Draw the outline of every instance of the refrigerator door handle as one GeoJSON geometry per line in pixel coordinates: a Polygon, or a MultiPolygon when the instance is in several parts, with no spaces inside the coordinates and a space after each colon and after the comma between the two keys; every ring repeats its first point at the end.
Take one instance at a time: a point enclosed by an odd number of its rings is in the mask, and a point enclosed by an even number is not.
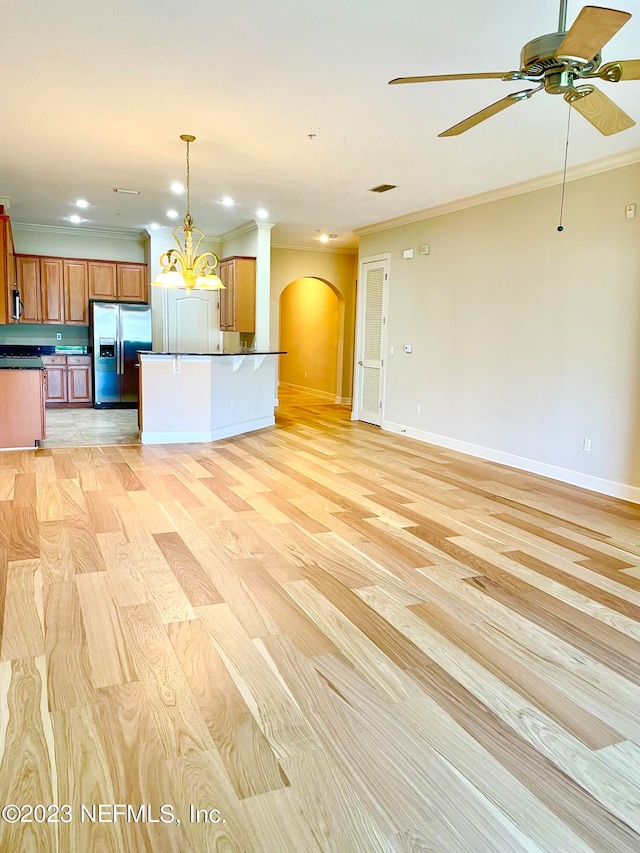
{"type": "Polygon", "coordinates": [[[123,339],[122,320],[122,313],[120,308],[118,308],[118,321],[117,319],[118,329],[117,343],[118,353],[118,360],[117,373],[121,375],[124,373],[123,339]]]}

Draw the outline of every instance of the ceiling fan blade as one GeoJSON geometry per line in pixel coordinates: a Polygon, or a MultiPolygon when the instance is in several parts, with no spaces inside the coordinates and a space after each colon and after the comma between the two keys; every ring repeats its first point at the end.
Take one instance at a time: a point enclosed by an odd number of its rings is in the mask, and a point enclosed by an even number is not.
{"type": "Polygon", "coordinates": [[[389,81],[389,85],[418,83],[427,82],[436,82],[458,80],[483,79],[501,79],[508,75],[518,73],[516,72],[489,72],[485,73],[477,73],[425,76],[403,77],[395,78],[389,81]]]}
{"type": "Polygon", "coordinates": [[[590,86],[579,87],[565,95],[565,99],[597,129],[604,135],[609,136],[625,130],[635,125],[635,121],[597,88],[590,86]],[[579,97],[575,93],[587,92],[579,97]]]}
{"type": "Polygon", "coordinates": [[[604,80],[612,82],[618,82],[621,80],[636,80],[640,79],[640,59],[638,60],[631,60],[611,62],[601,67],[597,72],[597,76],[604,80]]]}
{"type": "Polygon", "coordinates": [[[528,99],[535,92],[539,91],[541,87],[536,87],[538,88],[525,90],[511,94],[478,112],[446,130],[438,135],[440,137],[448,137],[458,135],[507,108],[522,100],[528,99]]]}
{"type": "Polygon", "coordinates": [[[556,52],[556,57],[568,57],[586,60],[591,60],[631,17],[631,14],[623,11],[593,6],[585,6],[581,11],[559,46],[556,52]]]}

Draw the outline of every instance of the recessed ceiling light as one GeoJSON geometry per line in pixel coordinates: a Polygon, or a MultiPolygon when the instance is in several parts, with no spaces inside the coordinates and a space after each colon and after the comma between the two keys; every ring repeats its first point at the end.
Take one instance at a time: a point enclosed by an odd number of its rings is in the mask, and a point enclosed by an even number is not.
{"type": "Polygon", "coordinates": [[[79,215],[74,214],[70,216],[69,215],[68,220],[74,224],[78,224],[84,221],[79,215]]]}
{"type": "Polygon", "coordinates": [[[329,235],[325,234],[321,234],[319,238],[318,239],[323,243],[327,243],[329,240],[329,235]]]}
{"type": "Polygon", "coordinates": [[[75,203],[77,207],[82,208],[86,208],[90,206],[89,202],[83,199],[78,199],[75,203]]]}
{"type": "Polygon", "coordinates": [[[184,193],[184,186],[181,182],[173,181],[170,186],[171,191],[177,194],[181,194],[184,193]]]}
{"type": "Polygon", "coordinates": [[[233,199],[229,196],[224,196],[221,201],[221,203],[225,206],[229,207],[234,205],[235,203],[233,199]]]}
{"type": "Polygon", "coordinates": [[[166,216],[172,219],[176,219],[178,216],[178,212],[172,209],[168,210],[167,209],[166,216]]]}
{"type": "Polygon", "coordinates": [[[153,230],[156,230],[160,228],[160,226],[158,223],[154,222],[150,224],[149,228],[153,230]]]}
{"type": "Polygon", "coordinates": [[[259,209],[255,211],[256,218],[257,217],[261,219],[267,219],[269,214],[268,215],[268,211],[263,208],[259,208],[259,209]]]}

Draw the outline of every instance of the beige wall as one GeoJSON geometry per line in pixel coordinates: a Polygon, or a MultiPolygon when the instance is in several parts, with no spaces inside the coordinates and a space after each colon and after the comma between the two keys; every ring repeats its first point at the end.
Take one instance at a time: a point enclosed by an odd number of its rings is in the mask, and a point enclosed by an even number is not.
{"type": "Polygon", "coordinates": [[[608,482],[635,487],[619,493],[640,501],[640,218],[625,220],[625,205],[640,201],[640,163],[571,182],[567,185],[563,234],[557,231],[561,187],[549,188],[361,237],[360,257],[391,252],[384,421],[389,428],[407,427],[407,433],[454,446],[467,443],[471,452],[495,451],[514,464],[554,475],[606,491],[608,482]],[[402,260],[402,249],[415,248],[414,260],[402,260]],[[421,257],[417,247],[429,242],[432,253],[421,257]],[[592,452],[582,450],[584,437],[592,439],[592,452]],[[414,347],[410,355],[401,350],[407,342],[414,347]],[[585,474],[583,480],[558,470],[585,474]]]}
{"type": "Polygon", "coordinates": [[[65,228],[56,231],[52,229],[42,229],[32,226],[22,226],[18,223],[11,223],[16,252],[24,254],[33,254],[106,260],[116,260],[145,263],[145,235],[138,238],[131,238],[119,235],[105,236],[104,232],[95,233],[80,230],[76,233],[69,233],[69,229],[65,228]]]}
{"type": "MultiPolygon", "coordinates": [[[[286,248],[276,246],[271,249],[271,342],[280,341],[280,297],[287,285],[301,278],[317,278],[329,283],[335,290],[340,300],[340,315],[337,354],[338,362],[337,366],[338,382],[337,396],[344,402],[349,402],[352,394],[353,352],[355,321],[356,273],[356,254],[286,248]]],[[[280,360],[284,363],[286,356],[280,360]]]]}
{"type": "Polygon", "coordinates": [[[334,398],[337,393],[338,342],[339,338],[340,304],[336,293],[328,285],[316,278],[302,278],[288,285],[282,293],[280,301],[280,348],[287,352],[287,356],[281,359],[280,382],[324,393],[334,398]]]}

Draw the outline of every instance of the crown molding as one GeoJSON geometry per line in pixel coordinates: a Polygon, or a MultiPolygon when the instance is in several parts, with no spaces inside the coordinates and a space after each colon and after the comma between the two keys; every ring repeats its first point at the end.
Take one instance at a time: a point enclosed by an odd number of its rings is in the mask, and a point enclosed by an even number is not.
{"type": "Polygon", "coordinates": [[[336,254],[353,255],[357,255],[358,251],[357,247],[337,247],[333,248],[325,246],[309,246],[304,244],[300,244],[280,242],[274,242],[270,245],[272,249],[282,249],[336,254]]]}
{"type": "MultiPolygon", "coordinates": [[[[521,182],[463,198],[369,225],[353,229],[359,237],[437,217],[450,213],[561,184],[563,175],[561,170],[521,182]]],[[[629,150],[568,168],[566,181],[573,181],[640,162],[640,147],[629,150]]]]}
{"type": "Polygon", "coordinates": [[[252,220],[237,226],[230,230],[220,235],[219,240],[221,241],[225,241],[237,238],[253,231],[257,231],[258,229],[256,222],[252,220]]]}
{"type": "Polygon", "coordinates": [[[135,232],[127,230],[115,230],[83,228],[34,224],[28,223],[12,222],[12,230],[17,231],[66,235],[94,237],[135,241],[139,243],[144,239],[143,235],[147,232],[135,232]]]}

